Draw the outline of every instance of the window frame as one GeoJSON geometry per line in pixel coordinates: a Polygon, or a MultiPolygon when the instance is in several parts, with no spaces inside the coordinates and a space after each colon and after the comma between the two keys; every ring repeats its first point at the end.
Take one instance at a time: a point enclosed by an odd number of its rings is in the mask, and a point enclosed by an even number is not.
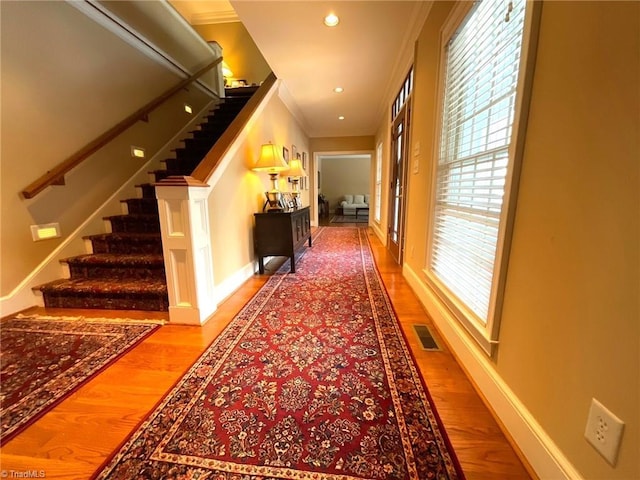
{"type": "Polygon", "coordinates": [[[374,220],[379,224],[381,221],[382,190],[383,158],[383,143],[379,142],[376,148],[376,160],[375,183],[375,201],[374,220]]]}
{"type": "Polygon", "coordinates": [[[447,46],[452,36],[458,31],[475,2],[461,2],[454,6],[441,32],[440,41],[440,58],[437,89],[436,123],[433,152],[431,192],[429,202],[428,216],[427,253],[423,273],[428,284],[457,320],[488,355],[493,355],[499,342],[499,333],[507,271],[518,193],[518,189],[525,139],[536,53],[541,9],[541,1],[526,0],[524,24],[514,113],[504,194],[500,217],[487,319],[486,323],[473,312],[453,293],[444,284],[430,268],[432,255],[438,173],[443,123],[444,96],[447,54],[447,46]]]}

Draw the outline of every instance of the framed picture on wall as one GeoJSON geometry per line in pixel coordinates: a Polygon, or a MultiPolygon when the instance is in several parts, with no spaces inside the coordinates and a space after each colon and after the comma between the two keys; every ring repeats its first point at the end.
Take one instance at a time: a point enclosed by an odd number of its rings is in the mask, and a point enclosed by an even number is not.
{"type": "Polygon", "coordinates": [[[286,163],[289,164],[289,150],[285,147],[283,147],[283,157],[286,163]]]}
{"type": "Polygon", "coordinates": [[[301,158],[302,162],[303,169],[306,171],[307,167],[307,156],[306,152],[302,152],[301,158]]]}
{"type": "Polygon", "coordinates": [[[293,159],[297,159],[298,157],[297,158],[298,151],[297,153],[297,148],[296,146],[292,144],[291,147],[291,158],[293,159]]]}

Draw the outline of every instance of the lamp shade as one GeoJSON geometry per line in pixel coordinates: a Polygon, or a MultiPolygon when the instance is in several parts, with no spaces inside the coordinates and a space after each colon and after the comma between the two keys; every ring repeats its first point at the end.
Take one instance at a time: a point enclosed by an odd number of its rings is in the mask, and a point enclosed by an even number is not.
{"type": "Polygon", "coordinates": [[[260,156],[253,168],[256,171],[265,171],[271,173],[278,173],[289,169],[289,167],[284,160],[281,148],[270,143],[268,144],[262,144],[260,156]]]}
{"type": "Polygon", "coordinates": [[[303,168],[302,163],[300,159],[292,159],[289,164],[289,168],[286,172],[282,173],[287,176],[296,177],[303,177],[307,175],[303,168]]]}
{"type": "Polygon", "coordinates": [[[222,65],[222,69],[223,77],[232,77],[233,75],[233,73],[227,64],[223,60],[222,65]]]}

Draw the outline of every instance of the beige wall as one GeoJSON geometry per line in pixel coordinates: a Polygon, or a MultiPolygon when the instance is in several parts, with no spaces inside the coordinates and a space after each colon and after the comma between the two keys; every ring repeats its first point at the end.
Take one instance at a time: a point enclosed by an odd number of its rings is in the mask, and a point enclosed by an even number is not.
{"type": "Polygon", "coordinates": [[[354,195],[358,194],[362,195],[370,193],[370,182],[371,158],[331,156],[323,156],[321,162],[321,178],[322,186],[321,191],[329,201],[330,211],[335,212],[336,208],[340,206],[340,202],[344,199],[344,195],[349,194],[354,195]]]}
{"type": "Polygon", "coordinates": [[[180,81],[168,68],[133,47],[65,2],[0,2],[2,39],[1,46],[1,106],[2,136],[0,165],[2,173],[0,181],[1,216],[0,259],[1,263],[0,296],[7,295],[41,262],[145,162],[131,158],[130,145],[146,148],[147,160],[192,118],[184,112],[183,103],[190,103],[196,112],[211,100],[196,88],[180,92],[175,98],[151,114],[148,123],[140,122],[66,176],[66,186],[49,188],[32,200],[21,199],[20,190],[140,107],[180,81]],[[63,239],[32,242],[29,225],[60,222],[63,239]]]}
{"type": "MultiPolygon", "coordinates": [[[[581,475],[589,479],[640,479],[640,391],[639,228],[640,210],[639,144],[640,68],[640,2],[544,2],[542,12],[540,36],[507,282],[498,353],[488,366],[514,394],[581,475]],[[589,405],[594,396],[626,423],[618,464],[614,469],[583,439],[589,405]]],[[[409,176],[406,268],[420,276],[424,265],[428,224],[427,201],[431,187],[441,27],[450,9],[450,3],[436,2],[419,38],[417,47],[412,144],[420,142],[419,172],[409,176]]]]}
{"type": "MultiPolygon", "coordinates": [[[[209,199],[214,271],[214,280],[217,285],[251,263],[256,262],[253,247],[253,213],[261,212],[265,199],[264,192],[272,188],[268,174],[250,170],[257,160],[262,144],[270,142],[290,149],[295,144],[299,152],[308,151],[309,140],[300,126],[276,94],[270,100],[257,120],[251,127],[221,179],[217,182],[209,199]]],[[[278,188],[284,192],[290,189],[285,178],[281,177],[278,188]]],[[[309,191],[302,191],[301,198],[304,206],[309,206],[309,191]]]]}
{"type": "Polygon", "coordinates": [[[312,153],[321,152],[338,152],[345,153],[366,152],[374,150],[375,146],[375,140],[373,136],[358,136],[354,137],[315,137],[310,140],[312,153]]]}
{"type": "Polygon", "coordinates": [[[196,25],[192,27],[207,41],[215,41],[222,47],[224,60],[234,74],[230,80],[237,79],[244,79],[250,84],[259,84],[267,77],[271,70],[269,66],[243,24],[239,22],[204,25],[196,25]]]}

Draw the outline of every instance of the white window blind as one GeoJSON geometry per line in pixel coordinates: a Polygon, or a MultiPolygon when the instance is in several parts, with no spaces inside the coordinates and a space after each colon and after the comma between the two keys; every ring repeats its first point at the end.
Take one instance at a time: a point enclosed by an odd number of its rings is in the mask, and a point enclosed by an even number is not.
{"type": "Polygon", "coordinates": [[[488,319],[493,286],[496,280],[494,270],[509,157],[524,26],[525,2],[521,0],[508,3],[503,0],[485,0],[474,5],[446,46],[444,97],[439,156],[437,167],[432,237],[430,246],[429,269],[434,276],[486,325],[488,319]]]}

